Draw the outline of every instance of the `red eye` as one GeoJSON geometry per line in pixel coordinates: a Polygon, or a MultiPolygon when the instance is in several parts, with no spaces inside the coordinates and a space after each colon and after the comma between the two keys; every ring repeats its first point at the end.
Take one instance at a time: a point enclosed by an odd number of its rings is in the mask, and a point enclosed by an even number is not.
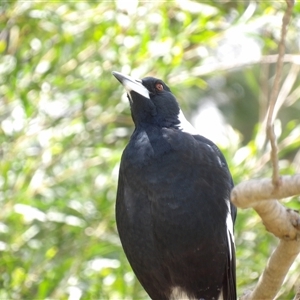
{"type": "Polygon", "coordinates": [[[164,89],[163,85],[160,83],[156,83],[155,88],[159,91],[163,91],[164,89]]]}

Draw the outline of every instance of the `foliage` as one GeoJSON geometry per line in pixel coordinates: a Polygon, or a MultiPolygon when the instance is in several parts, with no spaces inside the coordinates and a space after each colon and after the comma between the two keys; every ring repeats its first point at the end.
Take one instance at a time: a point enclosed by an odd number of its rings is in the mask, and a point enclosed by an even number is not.
{"type": "MultiPolygon", "coordinates": [[[[1,149],[0,202],[2,208],[0,214],[0,299],[146,299],[146,295],[135,278],[121,248],[114,220],[114,206],[119,162],[122,151],[133,129],[128,104],[122,88],[110,73],[115,70],[138,77],[152,75],[163,79],[168,83],[187,115],[194,120],[200,131],[205,134],[216,126],[217,135],[210,138],[220,145],[228,160],[235,183],[253,177],[270,176],[271,172],[268,162],[268,149],[261,124],[267,108],[267,99],[274,72],[274,65],[256,63],[262,56],[276,53],[284,2],[264,1],[260,3],[244,1],[220,1],[130,2],[120,0],[115,2],[15,1],[3,1],[0,7],[0,134],[1,149]],[[208,111],[215,113],[216,118],[203,118],[208,111]]],[[[236,229],[238,292],[242,292],[255,283],[277,241],[265,231],[258,217],[251,210],[239,212],[236,229]]],[[[299,171],[300,152],[299,123],[300,108],[297,91],[298,80],[294,85],[293,91],[282,108],[276,126],[279,142],[282,173],[287,174],[299,171]]],[[[298,3],[288,37],[288,52],[298,52],[299,30],[299,7],[298,3]]],[[[297,277],[293,272],[282,295],[287,298],[297,277]]],[[[299,204],[295,199],[287,205],[299,210],[299,204]]],[[[286,64],[284,76],[290,73],[290,64],[286,64]]]]}

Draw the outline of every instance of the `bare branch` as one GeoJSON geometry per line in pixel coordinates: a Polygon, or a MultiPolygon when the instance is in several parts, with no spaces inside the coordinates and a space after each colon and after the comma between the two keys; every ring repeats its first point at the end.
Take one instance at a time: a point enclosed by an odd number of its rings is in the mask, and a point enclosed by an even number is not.
{"type": "Polygon", "coordinates": [[[238,207],[243,208],[253,207],[255,203],[256,203],[262,200],[275,199],[280,199],[298,195],[300,194],[300,174],[297,174],[293,176],[282,176],[280,189],[274,189],[271,179],[267,178],[263,179],[251,180],[243,182],[234,187],[231,193],[231,199],[234,204],[238,207]]]}
{"type": "Polygon", "coordinates": [[[284,15],[282,23],[281,32],[281,38],[278,49],[279,51],[278,58],[276,66],[276,70],[275,77],[272,90],[271,92],[269,108],[268,112],[267,125],[267,135],[270,141],[271,147],[271,160],[273,168],[272,182],[275,188],[279,187],[281,183],[279,172],[278,159],[278,153],[276,137],[274,132],[273,123],[273,114],[275,106],[277,100],[280,87],[281,78],[282,74],[283,62],[285,51],[285,39],[287,31],[287,27],[293,10],[294,1],[290,0],[286,0],[287,4],[287,8],[284,15]]]}

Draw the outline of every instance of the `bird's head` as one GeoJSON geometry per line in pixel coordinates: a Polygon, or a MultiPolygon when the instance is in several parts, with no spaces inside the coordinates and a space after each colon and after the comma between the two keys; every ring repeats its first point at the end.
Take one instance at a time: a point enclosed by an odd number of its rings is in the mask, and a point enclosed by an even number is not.
{"type": "Polygon", "coordinates": [[[130,103],[133,121],[134,121],[136,126],[149,123],[164,127],[173,127],[180,126],[180,118],[182,114],[177,101],[167,85],[162,80],[151,77],[146,77],[140,80],[117,72],[111,72],[125,88],[127,92],[128,98],[130,103]]]}

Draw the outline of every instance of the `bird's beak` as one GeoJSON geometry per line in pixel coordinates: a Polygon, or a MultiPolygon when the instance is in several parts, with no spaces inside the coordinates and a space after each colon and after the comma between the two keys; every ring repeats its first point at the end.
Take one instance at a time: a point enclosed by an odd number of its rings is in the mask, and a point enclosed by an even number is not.
{"type": "Polygon", "coordinates": [[[146,98],[150,99],[149,92],[147,88],[143,86],[142,81],[137,79],[135,79],[127,75],[125,75],[115,71],[112,72],[112,73],[120,83],[124,86],[127,91],[128,94],[131,98],[131,94],[129,94],[133,91],[141,95],[146,98]]]}

